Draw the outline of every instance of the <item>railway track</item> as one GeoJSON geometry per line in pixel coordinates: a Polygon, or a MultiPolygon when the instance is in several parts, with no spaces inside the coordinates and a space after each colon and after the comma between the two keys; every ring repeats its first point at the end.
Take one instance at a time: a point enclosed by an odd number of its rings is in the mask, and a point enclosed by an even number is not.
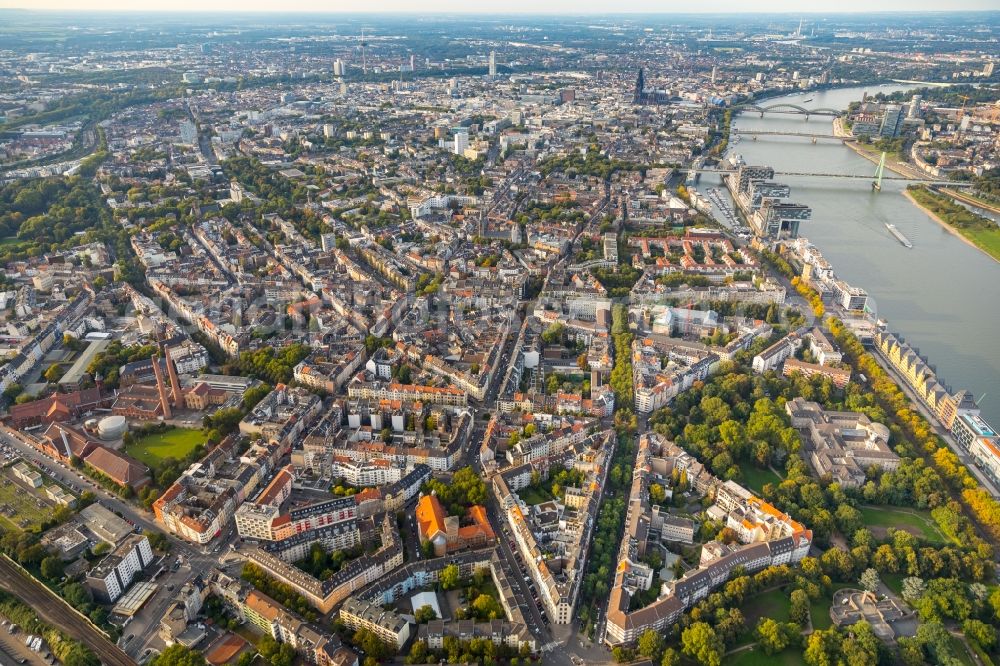
{"type": "Polygon", "coordinates": [[[5,557],[0,557],[0,588],[12,594],[31,607],[45,623],[57,628],[67,635],[81,642],[94,652],[104,666],[136,666],[136,663],[75,611],[68,604],[39,582],[24,574],[18,567],[5,557]]]}

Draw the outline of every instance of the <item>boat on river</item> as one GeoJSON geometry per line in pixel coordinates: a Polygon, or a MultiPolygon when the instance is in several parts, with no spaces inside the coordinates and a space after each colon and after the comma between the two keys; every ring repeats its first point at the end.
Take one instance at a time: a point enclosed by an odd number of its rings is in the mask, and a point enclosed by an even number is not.
{"type": "Polygon", "coordinates": [[[885,226],[892,235],[904,246],[911,249],[913,246],[912,242],[893,224],[889,223],[885,223],[885,226]]]}

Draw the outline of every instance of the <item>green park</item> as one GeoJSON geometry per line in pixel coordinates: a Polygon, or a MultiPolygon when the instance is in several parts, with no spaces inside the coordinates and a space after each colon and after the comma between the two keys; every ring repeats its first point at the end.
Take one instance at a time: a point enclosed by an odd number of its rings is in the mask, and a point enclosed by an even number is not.
{"type": "Polygon", "coordinates": [[[159,468],[166,459],[182,460],[199,445],[204,444],[207,438],[206,433],[200,429],[191,429],[175,427],[168,427],[162,430],[156,429],[151,432],[139,434],[133,439],[132,443],[126,445],[126,453],[154,469],[159,468]]]}

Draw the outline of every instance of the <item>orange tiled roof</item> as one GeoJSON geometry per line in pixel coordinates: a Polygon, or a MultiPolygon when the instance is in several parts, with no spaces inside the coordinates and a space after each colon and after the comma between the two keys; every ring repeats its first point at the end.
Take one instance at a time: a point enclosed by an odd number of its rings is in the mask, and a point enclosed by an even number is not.
{"type": "Polygon", "coordinates": [[[273,621],[281,614],[281,609],[279,605],[268,597],[255,590],[249,593],[244,602],[247,608],[251,609],[264,618],[269,621],[273,621]]]}
{"type": "Polygon", "coordinates": [[[419,501],[416,510],[416,517],[419,532],[427,539],[433,538],[438,533],[447,533],[445,522],[446,516],[444,510],[436,496],[432,495],[424,495],[419,501]]]}

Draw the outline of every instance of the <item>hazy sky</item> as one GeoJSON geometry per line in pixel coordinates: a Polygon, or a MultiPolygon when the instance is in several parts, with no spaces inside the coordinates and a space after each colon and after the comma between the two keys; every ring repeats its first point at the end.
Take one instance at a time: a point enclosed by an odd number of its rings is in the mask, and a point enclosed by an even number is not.
{"type": "Polygon", "coordinates": [[[203,11],[258,11],[281,12],[300,11],[325,12],[502,13],[556,13],[565,14],[646,12],[679,13],[704,12],[790,12],[795,14],[821,11],[826,12],[961,10],[998,10],[1000,5],[997,0],[847,0],[830,3],[804,2],[800,0],[759,0],[755,3],[744,0],[701,0],[697,2],[673,0],[546,0],[504,0],[500,2],[480,2],[460,0],[284,0],[277,2],[271,0],[0,0],[0,8],[17,8],[47,10],[124,10],[139,11],[160,10],[176,12],[203,11]]]}

